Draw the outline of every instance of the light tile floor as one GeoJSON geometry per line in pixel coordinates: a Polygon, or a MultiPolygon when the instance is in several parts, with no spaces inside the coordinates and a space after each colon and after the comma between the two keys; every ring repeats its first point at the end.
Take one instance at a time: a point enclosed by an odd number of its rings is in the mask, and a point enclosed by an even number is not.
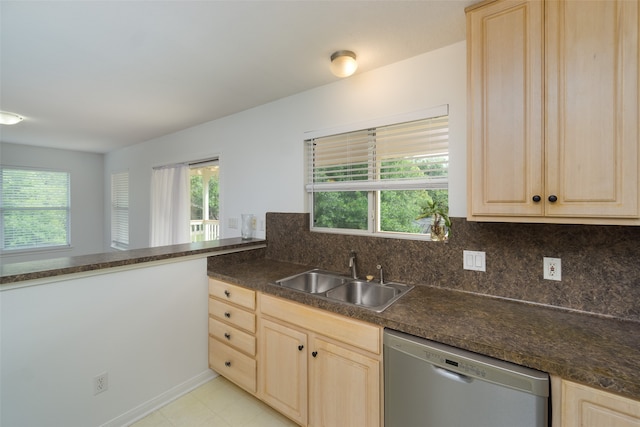
{"type": "Polygon", "coordinates": [[[288,419],[221,376],[219,376],[152,413],[135,423],[130,427],[294,427],[298,425],[288,419]]]}

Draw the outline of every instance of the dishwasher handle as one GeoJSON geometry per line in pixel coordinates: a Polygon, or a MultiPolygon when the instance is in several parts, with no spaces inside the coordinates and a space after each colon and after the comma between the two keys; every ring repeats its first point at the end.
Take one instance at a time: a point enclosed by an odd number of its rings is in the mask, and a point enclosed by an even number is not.
{"type": "Polygon", "coordinates": [[[473,378],[460,373],[454,372],[444,368],[433,365],[431,365],[435,372],[439,375],[452,380],[463,383],[470,384],[475,380],[473,378]]]}

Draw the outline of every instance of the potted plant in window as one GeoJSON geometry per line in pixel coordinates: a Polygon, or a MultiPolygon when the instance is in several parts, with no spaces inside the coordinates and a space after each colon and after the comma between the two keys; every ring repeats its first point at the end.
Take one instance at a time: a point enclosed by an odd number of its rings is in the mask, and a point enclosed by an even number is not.
{"type": "Polygon", "coordinates": [[[430,198],[422,208],[422,211],[416,219],[428,218],[431,220],[430,231],[432,241],[446,241],[448,238],[449,231],[451,227],[451,222],[448,213],[448,206],[432,198],[430,198]]]}

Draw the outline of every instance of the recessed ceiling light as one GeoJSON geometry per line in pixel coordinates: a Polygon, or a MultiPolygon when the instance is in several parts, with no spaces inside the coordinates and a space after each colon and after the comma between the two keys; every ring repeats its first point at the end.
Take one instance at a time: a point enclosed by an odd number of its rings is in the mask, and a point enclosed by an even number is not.
{"type": "Polygon", "coordinates": [[[0,124],[5,125],[11,125],[16,124],[22,121],[23,119],[24,118],[14,113],[8,112],[0,111],[0,124]]]}

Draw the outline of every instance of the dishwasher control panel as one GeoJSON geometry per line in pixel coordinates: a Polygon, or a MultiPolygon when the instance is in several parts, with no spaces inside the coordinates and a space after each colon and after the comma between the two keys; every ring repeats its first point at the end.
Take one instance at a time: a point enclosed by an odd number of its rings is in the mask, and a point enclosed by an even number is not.
{"type": "Polygon", "coordinates": [[[480,366],[451,358],[451,356],[445,356],[440,353],[439,353],[429,349],[424,350],[424,359],[445,369],[450,369],[456,372],[474,376],[482,378],[486,378],[486,371],[480,366]]]}

